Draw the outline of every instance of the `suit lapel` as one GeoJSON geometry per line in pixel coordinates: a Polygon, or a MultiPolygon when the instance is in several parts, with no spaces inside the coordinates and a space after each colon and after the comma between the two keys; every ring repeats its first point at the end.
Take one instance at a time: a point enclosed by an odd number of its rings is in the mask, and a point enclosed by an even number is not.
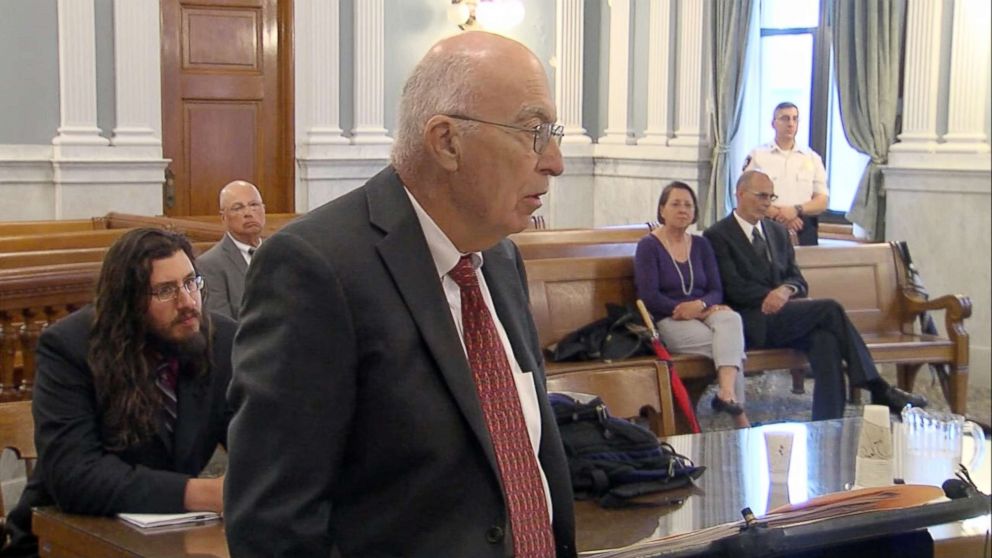
{"type": "Polygon", "coordinates": [[[412,317],[453,397],[471,429],[478,439],[493,469],[498,471],[489,433],[485,425],[472,374],[465,355],[428,247],[418,220],[398,176],[390,167],[370,182],[367,188],[370,222],[384,231],[386,236],[377,244],[377,249],[412,317]]]}
{"type": "Polygon", "coordinates": [[[190,380],[185,374],[181,374],[179,379],[177,392],[178,414],[172,451],[172,459],[177,471],[195,470],[195,466],[188,461],[196,456],[196,449],[200,443],[200,439],[207,430],[203,425],[210,424],[210,406],[203,403],[206,392],[206,385],[210,379],[206,376],[190,380]]]}
{"type": "Polygon", "coordinates": [[[483,272],[498,317],[509,339],[516,360],[523,372],[538,372],[538,364],[531,352],[525,336],[525,325],[520,321],[525,317],[520,312],[528,307],[519,289],[512,288],[520,283],[520,277],[516,270],[515,261],[502,244],[485,252],[483,272]]]}
{"type": "Polygon", "coordinates": [[[243,275],[247,272],[247,264],[240,251],[231,239],[229,235],[225,234],[222,241],[222,249],[230,264],[243,275]]]}

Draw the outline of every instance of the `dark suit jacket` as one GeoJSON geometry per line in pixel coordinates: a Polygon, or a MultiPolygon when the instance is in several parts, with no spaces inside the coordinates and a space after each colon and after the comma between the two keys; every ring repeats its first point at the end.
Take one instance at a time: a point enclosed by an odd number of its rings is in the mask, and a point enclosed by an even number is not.
{"type": "Polygon", "coordinates": [[[237,320],[240,305],[244,290],[245,275],[247,271],[248,265],[243,256],[228,234],[225,234],[221,240],[195,260],[198,272],[204,277],[206,287],[204,304],[208,311],[222,314],[237,320]]]}
{"type": "Polygon", "coordinates": [[[88,338],[94,316],[92,307],[88,306],[48,327],[41,336],[38,349],[38,368],[32,404],[38,459],[35,470],[7,524],[18,552],[37,553],[36,542],[30,534],[31,506],[56,505],[65,512],[94,515],[111,515],[122,512],[143,513],[176,513],[186,511],[183,504],[186,481],[201,472],[219,444],[226,444],[226,431],[230,416],[225,397],[231,375],[230,354],[236,324],[223,316],[213,315],[213,364],[209,374],[195,380],[181,373],[177,389],[178,411],[174,442],[167,437],[163,426],[156,438],[117,454],[103,450],[99,423],[101,411],[96,400],[92,373],[86,361],[89,344],[88,338]]]}
{"type": "Polygon", "coordinates": [[[749,346],[760,347],[764,345],[767,329],[767,318],[761,311],[762,302],[770,291],[784,284],[792,285],[797,290],[792,298],[807,297],[808,287],[795,261],[795,254],[786,228],[773,220],[763,219],[762,224],[771,255],[772,263],[759,256],[732,213],[705,230],[704,235],[711,243],[717,260],[723,285],[725,302],[741,315],[745,328],[745,333],[749,346]]]}
{"type": "MultiPolygon", "coordinates": [[[[327,557],[334,547],[344,556],[445,556],[504,557],[510,552],[507,517],[493,451],[465,354],[422,230],[398,176],[388,167],[360,188],[307,214],[265,241],[250,266],[234,354],[235,374],[229,396],[236,413],[231,426],[225,512],[226,530],[232,556],[327,557]]],[[[523,371],[532,371],[540,404],[543,434],[538,455],[553,499],[555,537],[559,556],[575,556],[572,494],[564,451],[547,397],[537,334],[528,307],[523,264],[513,243],[505,241],[484,252],[484,272],[497,312],[523,371]]]]}

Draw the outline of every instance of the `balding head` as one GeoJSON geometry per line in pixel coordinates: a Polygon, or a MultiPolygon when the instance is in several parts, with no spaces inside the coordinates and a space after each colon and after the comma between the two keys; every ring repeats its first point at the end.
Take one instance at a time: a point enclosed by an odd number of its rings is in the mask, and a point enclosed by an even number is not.
{"type": "Polygon", "coordinates": [[[760,170],[752,170],[742,173],[736,184],[737,214],[746,221],[753,224],[764,218],[775,196],[773,183],[769,176],[760,170]]]}
{"type": "Polygon", "coordinates": [[[424,160],[425,125],[433,116],[446,114],[469,115],[492,95],[492,83],[521,76],[522,66],[536,69],[543,78],[543,69],[534,55],[522,44],[499,35],[477,31],[463,33],[441,40],[433,46],[415,68],[404,87],[400,103],[399,124],[391,156],[392,163],[402,176],[409,176],[421,171],[417,168],[424,160]]]}
{"type": "Polygon", "coordinates": [[[526,47],[511,39],[483,32],[469,32],[438,42],[415,68],[404,89],[400,110],[400,124],[392,157],[397,173],[414,197],[462,253],[486,249],[509,235],[524,229],[549,188],[549,178],[564,171],[559,142],[562,127],[555,125],[556,111],[542,64],[526,47]]]}
{"type": "Polygon", "coordinates": [[[265,207],[258,189],[249,182],[241,180],[231,181],[221,189],[219,196],[220,213],[224,224],[230,234],[239,241],[252,246],[258,246],[265,223],[265,207]]]}

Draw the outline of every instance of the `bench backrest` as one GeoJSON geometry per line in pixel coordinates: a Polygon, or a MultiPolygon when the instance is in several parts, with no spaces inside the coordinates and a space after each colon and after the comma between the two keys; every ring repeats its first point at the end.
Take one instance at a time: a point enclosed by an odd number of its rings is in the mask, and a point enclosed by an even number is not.
{"type": "MultiPolygon", "coordinates": [[[[810,296],[817,298],[834,298],[844,306],[855,325],[863,333],[888,333],[899,331],[903,325],[899,298],[904,270],[892,245],[882,244],[805,247],[797,248],[797,260],[810,286],[810,296]]],[[[636,297],[632,256],[607,257],[550,258],[525,260],[531,299],[531,305],[542,346],[547,346],[582,326],[606,315],[605,303],[633,304],[636,297]]]]}
{"type": "Polygon", "coordinates": [[[42,233],[0,237],[0,253],[9,253],[35,251],[107,247],[128,231],[122,229],[95,230],[66,232],[42,233]]]}
{"type": "Polygon", "coordinates": [[[101,217],[86,219],[17,221],[0,222],[0,237],[61,232],[77,232],[106,229],[106,224],[101,217]]]}

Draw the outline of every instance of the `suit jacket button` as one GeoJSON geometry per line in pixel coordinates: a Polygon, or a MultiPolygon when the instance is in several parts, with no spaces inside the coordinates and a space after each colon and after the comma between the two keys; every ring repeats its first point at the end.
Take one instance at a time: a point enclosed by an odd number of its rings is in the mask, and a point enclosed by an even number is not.
{"type": "Polygon", "coordinates": [[[504,530],[500,526],[494,525],[489,528],[486,533],[486,538],[487,542],[495,544],[501,542],[504,537],[504,530]]]}

